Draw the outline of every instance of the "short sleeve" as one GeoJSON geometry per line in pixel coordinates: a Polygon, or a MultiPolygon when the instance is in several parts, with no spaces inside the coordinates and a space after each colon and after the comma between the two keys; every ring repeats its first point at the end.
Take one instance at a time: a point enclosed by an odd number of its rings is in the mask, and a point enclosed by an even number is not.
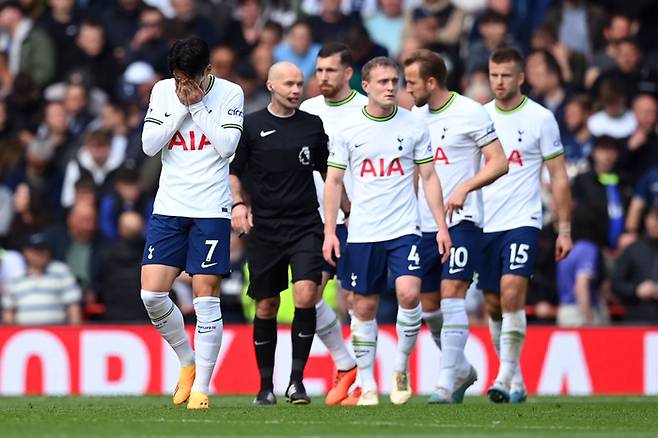
{"type": "Polygon", "coordinates": [[[342,135],[339,134],[332,136],[332,142],[329,146],[329,153],[327,161],[327,166],[336,168],[344,170],[347,169],[349,161],[349,151],[347,142],[342,135]]]}
{"type": "Polygon", "coordinates": [[[244,97],[242,89],[239,86],[235,85],[230,88],[225,100],[223,101],[220,118],[220,124],[222,128],[235,128],[242,131],[244,114],[243,110],[244,104],[244,97]]]}
{"type": "Polygon", "coordinates": [[[472,128],[468,135],[479,148],[487,146],[498,138],[493,122],[484,108],[480,106],[477,110],[473,111],[472,116],[472,120],[469,122],[472,128]]]}
{"type": "Polygon", "coordinates": [[[414,162],[417,164],[423,164],[428,163],[433,161],[433,153],[430,136],[429,129],[425,123],[419,123],[418,127],[420,131],[420,136],[417,141],[414,147],[414,162]]]}
{"type": "Polygon", "coordinates": [[[555,118],[551,113],[543,119],[540,129],[540,149],[544,161],[552,159],[564,153],[564,149],[562,143],[559,128],[555,118]]]}
{"type": "Polygon", "coordinates": [[[588,242],[582,242],[578,244],[579,248],[574,254],[576,261],[575,267],[576,275],[586,275],[591,278],[596,278],[598,275],[598,259],[599,255],[595,244],[588,242]]]}

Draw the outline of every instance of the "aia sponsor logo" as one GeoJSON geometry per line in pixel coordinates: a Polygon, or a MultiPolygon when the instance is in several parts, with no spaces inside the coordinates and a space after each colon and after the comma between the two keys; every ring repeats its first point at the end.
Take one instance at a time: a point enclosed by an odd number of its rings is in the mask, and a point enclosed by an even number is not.
{"type": "Polygon", "coordinates": [[[189,131],[188,135],[184,136],[179,130],[173,136],[168,146],[168,150],[172,150],[176,147],[182,148],[183,151],[189,151],[202,150],[206,146],[211,145],[211,142],[206,138],[205,134],[201,134],[201,138],[197,140],[196,135],[194,131],[189,131]]]}

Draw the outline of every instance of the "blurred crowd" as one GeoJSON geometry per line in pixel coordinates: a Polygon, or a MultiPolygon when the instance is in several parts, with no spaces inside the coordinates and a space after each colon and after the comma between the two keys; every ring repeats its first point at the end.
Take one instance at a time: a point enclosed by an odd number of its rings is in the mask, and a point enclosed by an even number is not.
{"type": "MultiPolygon", "coordinates": [[[[505,0],[164,0],[25,0],[0,2],[0,287],[3,323],[35,324],[92,321],[148,321],[139,294],[144,231],[158,182],[160,159],[148,159],[141,151],[141,128],[153,83],[167,76],[167,52],[173,40],[197,34],[211,45],[211,62],[216,75],[238,83],[245,92],[245,114],[261,109],[270,101],[264,83],[271,63],[289,60],[303,68],[307,98],[320,94],[313,76],[316,56],[323,42],[340,39],[352,48],[354,61],[353,88],[360,90],[360,69],[372,56],[387,55],[402,61],[415,48],[429,48],[443,55],[449,68],[449,87],[484,104],[492,99],[487,72],[488,57],[495,48],[511,45],[527,55],[525,93],[553,111],[561,128],[574,202],[573,234],[575,245],[572,255],[557,266],[554,261],[554,232],[549,191],[545,195],[546,212],[540,257],[529,295],[529,314],[534,320],[569,325],[607,324],[611,321],[658,323],[658,147],[657,124],[658,68],[658,4],[653,1],[505,0]]],[[[223,282],[222,312],[227,322],[242,322],[249,313],[243,306],[245,246],[242,238],[231,241],[232,276],[223,282]]],[[[175,285],[176,298],[183,312],[193,318],[190,278],[183,273],[175,285]]],[[[474,321],[483,321],[481,301],[474,291],[471,309],[474,321]]],[[[413,103],[402,89],[399,104],[409,108],[413,103]]],[[[395,312],[380,320],[395,320],[395,312]]]]}

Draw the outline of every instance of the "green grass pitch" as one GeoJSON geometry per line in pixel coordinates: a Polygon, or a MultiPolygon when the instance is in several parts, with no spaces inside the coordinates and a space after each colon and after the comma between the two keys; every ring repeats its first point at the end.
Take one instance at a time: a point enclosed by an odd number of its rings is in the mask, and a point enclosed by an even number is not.
{"type": "Polygon", "coordinates": [[[244,438],[269,436],[276,437],[409,437],[413,436],[438,437],[480,437],[485,438],[508,437],[621,437],[625,438],[658,437],[658,397],[531,397],[527,403],[520,405],[495,405],[483,397],[467,397],[463,405],[432,406],[425,404],[426,397],[415,397],[406,406],[392,406],[384,395],[380,406],[361,408],[324,407],[320,398],[315,398],[310,406],[291,406],[279,399],[279,404],[271,407],[255,407],[251,405],[251,397],[222,397],[211,397],[211,410],[201,412],[189,412],[183,407],[174,407],[167,397],[0,397],[0,436],[5,438],[52,437],[64,438],[75,437],[184,437],[195,438],[217,436],[227,436],[244,438]]]}

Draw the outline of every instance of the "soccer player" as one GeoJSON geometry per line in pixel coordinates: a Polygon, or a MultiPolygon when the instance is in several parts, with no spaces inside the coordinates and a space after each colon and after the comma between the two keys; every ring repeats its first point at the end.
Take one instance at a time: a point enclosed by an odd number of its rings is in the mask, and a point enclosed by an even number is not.
{"type": "Polygon", "coordinates": [[[161,151],[162,169],[153,211],[148,228],[141,275],[141,296],[152,323],[177,354],[181,364],[180,378],[172,399],[176,405],[188,401],[187,409],[208,409],[209,384],[221,345],[223,328],[219,294],[220,279],[230,271],[229,251],[231,207],[231,197],[228,181],[229,159],[235,152],[242,130],[243,108],[243,92],[239,86],[210,74],[209,48],[203,40],[195,37],[175,42],[170,49],[168,63],[174,78],[160,81],[153,88],[142,134],[143,150],[150,157],[161,151]],[[169,297],[172,284],[183,269],[191,275],[197,323],[194,338],[195,352],[185,332],[182,313],[169,297]]]}
{"type": "Polygon", "coordinates": [[[500,364],[498,374],[493,385],[488,391],[489,398],[496,403],[525,401],[526,392],[520,372],[519,360],[526,332],[525,305],[529,279],[533,274],[539,236],[542,225],[542,206],[540,196],[540,170],[544,164],[550,175],[552,196],[559,223],[555,255],[557,262],[566,257],[572,247],[570,221],[571,199],[558,123],[551,112],[522,94],[521,87],[524,81],[524,60],[515,49],[504,48],[493,52],[489,64],[489,79],[496,98],[485,106],[493,121],[509,163],[509,173],[482,189],[485,215],[483,263],[479,278],[481,287],[485,293],[487,309],[490,317],[490,329],[494,345],[499,354],[500,364]]]}
{"type": "MultiPolygon", "coordinates": [[[[351,293],[347,288],[350,281],[344,278],[345,266],[345,251],[348,231],[345,223],[345,216],[349,217],[349,201],[352,183],[347,172],[342,183],[348,196],[341,197],[341,205],[344,210],[339,210],[336,233],[340,241],[343,257],[338,259],[335,267],[327,263],[324,264],[320,289],[320,300],[316,305],[316,333],[330,352],[336,366],[337,373],[334,381],[334,385],[326,395],[325,401],[326,405],[349,404],[343,401],[348,397],[348,390],[355,380],[357,372],[355,360],[343,341],[341,324],[336,314],[321,297],[323,291],[329,279],[335,275],[340,280],[342,292],[350,309],[351,293]]],[[[367,98],[350,87],[349,81],[353,74],[351,53],[348,47],[341,43],[333,42],[323,46],[318,55],[316,63],[316,78],[322,95],[306,100],[300,105],[300,109],[320,117],[331,143],[331,139],[349,119],[349,114],[367,104],[367,98]]],[[[324,189],[324,181],[318,172],[314,172],[315,181],[321,216],[323,216],[322,196],[324,189]]],[[[355,389],[354,394],[358,395],[360,391],[355,389]]],[[[349,400],[356,401],[353,396],[349,400]]]]}
{"type": "MultiPolygon", "coordinates": [[[[363,391],[357,405],[375,405],[379,403],[374,371],[377,335],[376,313],[378,305],[379,293],[386,291],[389,272],[395,283],[399,306],[396,327],[402,351],[411,351],[415,345],[422,322],[420,299],[420,284],[421,260],[418,251],[420,232],[417,201],[414,189],[414,177],[416,164],[424,185],[429,207],[439,228],[436,238],[443,261],[447,260],[451,244],[445,221],[440,181],[433,169],[433,157],[429,133],[424,123],[409,112],[396,106],[395,101],[399,78],[398,66],[391,58],[375,57],[362,68],[362,85],[368,96],[368,105],[348,116],[351,122],[335,135],[330,155],[324,196],[325,210],[325,240],[323,246],[323,254],[326,261],[333,265],[333,257],[341,258],[340,243],[336,235],[336,217],[341,196],[341,189],[345,171],[349,168],[353,181],[353,194],[346,265],[350,288],[354,293],[353,314],[351,326],[353,343],[363,391]]],[[[408,373],[395,373],[394,382],[400,386],[409,387],[408,373]]],[[[407,400],[392,400],[400,404],[407,400]]]]}
{"type": "MultiPolygon", "coordinates": [[[[422,238],[420,246],[422,269],[421,301],[424,319],[429,327],[435,341],[442,350],[441,368],[436,390],[430,396],[430,403],[461,403],[466,389],[476,381],[477,373],[464,357],[464,349],[468,336],[468,320],[465,303],[466,292],[472,280],[482,249],[482,202],[480,188],[494,181],[508,171],[507,161],[490,117],[482,105],[446,88],[447,69],[444,60],[437,54],[428,50],[418,50],[405,59],[405,77],[407,89],[416,106],[411,110],[422,117],[428,125],[434,152],[434,167],[440,179],[446,201],[447,222],[452,242],[449,262],[441,266],[436,244],[437,225],[425,199],[422,183],[419,187],[419,198],[422,238]],[[486,164],[481,167],[482,156],[486,164]]],[[[399,350],[400,363],[408,364],[408,354],[399,350]]],[[[393,386],[392,398],[401,389],[393,386]]],[[[406,397],[411,394],[399,394],[406,397]]]]}
{"type": "Polygon", "coordinates": [[[327,146],[328,140],[319,117],[298,110],[303,84],[302,72],[296,65],[286,62],[279,62],[270,67],[267,86],[271,94],[271,103],[263,110],[248,115],[245,120],[245,130],[230,169],[231,189],[234,197],[233,226],[238,232],[249,233],[247,260],[249,268],[250,282],[248,293],[256,302],[253,339],[262,385],[253,403],[263,405],[276,403],[272,379],[277,339],[277,326],[276,317],[280,301],[279,293],[288,288],[288,267],[291,266],[295,309],[291,332],[292,348],[292,367],[289,384],[285,394],[287,401],[296,404],[310,404],[302,381],[304,369],[309,355],[315,331],[317,294],[322,274],[322,228],[312,171],[326,172],[327,146]],[[240,177],[248,173],[252,183],[252,216],[243,201],[240,177]]]}

